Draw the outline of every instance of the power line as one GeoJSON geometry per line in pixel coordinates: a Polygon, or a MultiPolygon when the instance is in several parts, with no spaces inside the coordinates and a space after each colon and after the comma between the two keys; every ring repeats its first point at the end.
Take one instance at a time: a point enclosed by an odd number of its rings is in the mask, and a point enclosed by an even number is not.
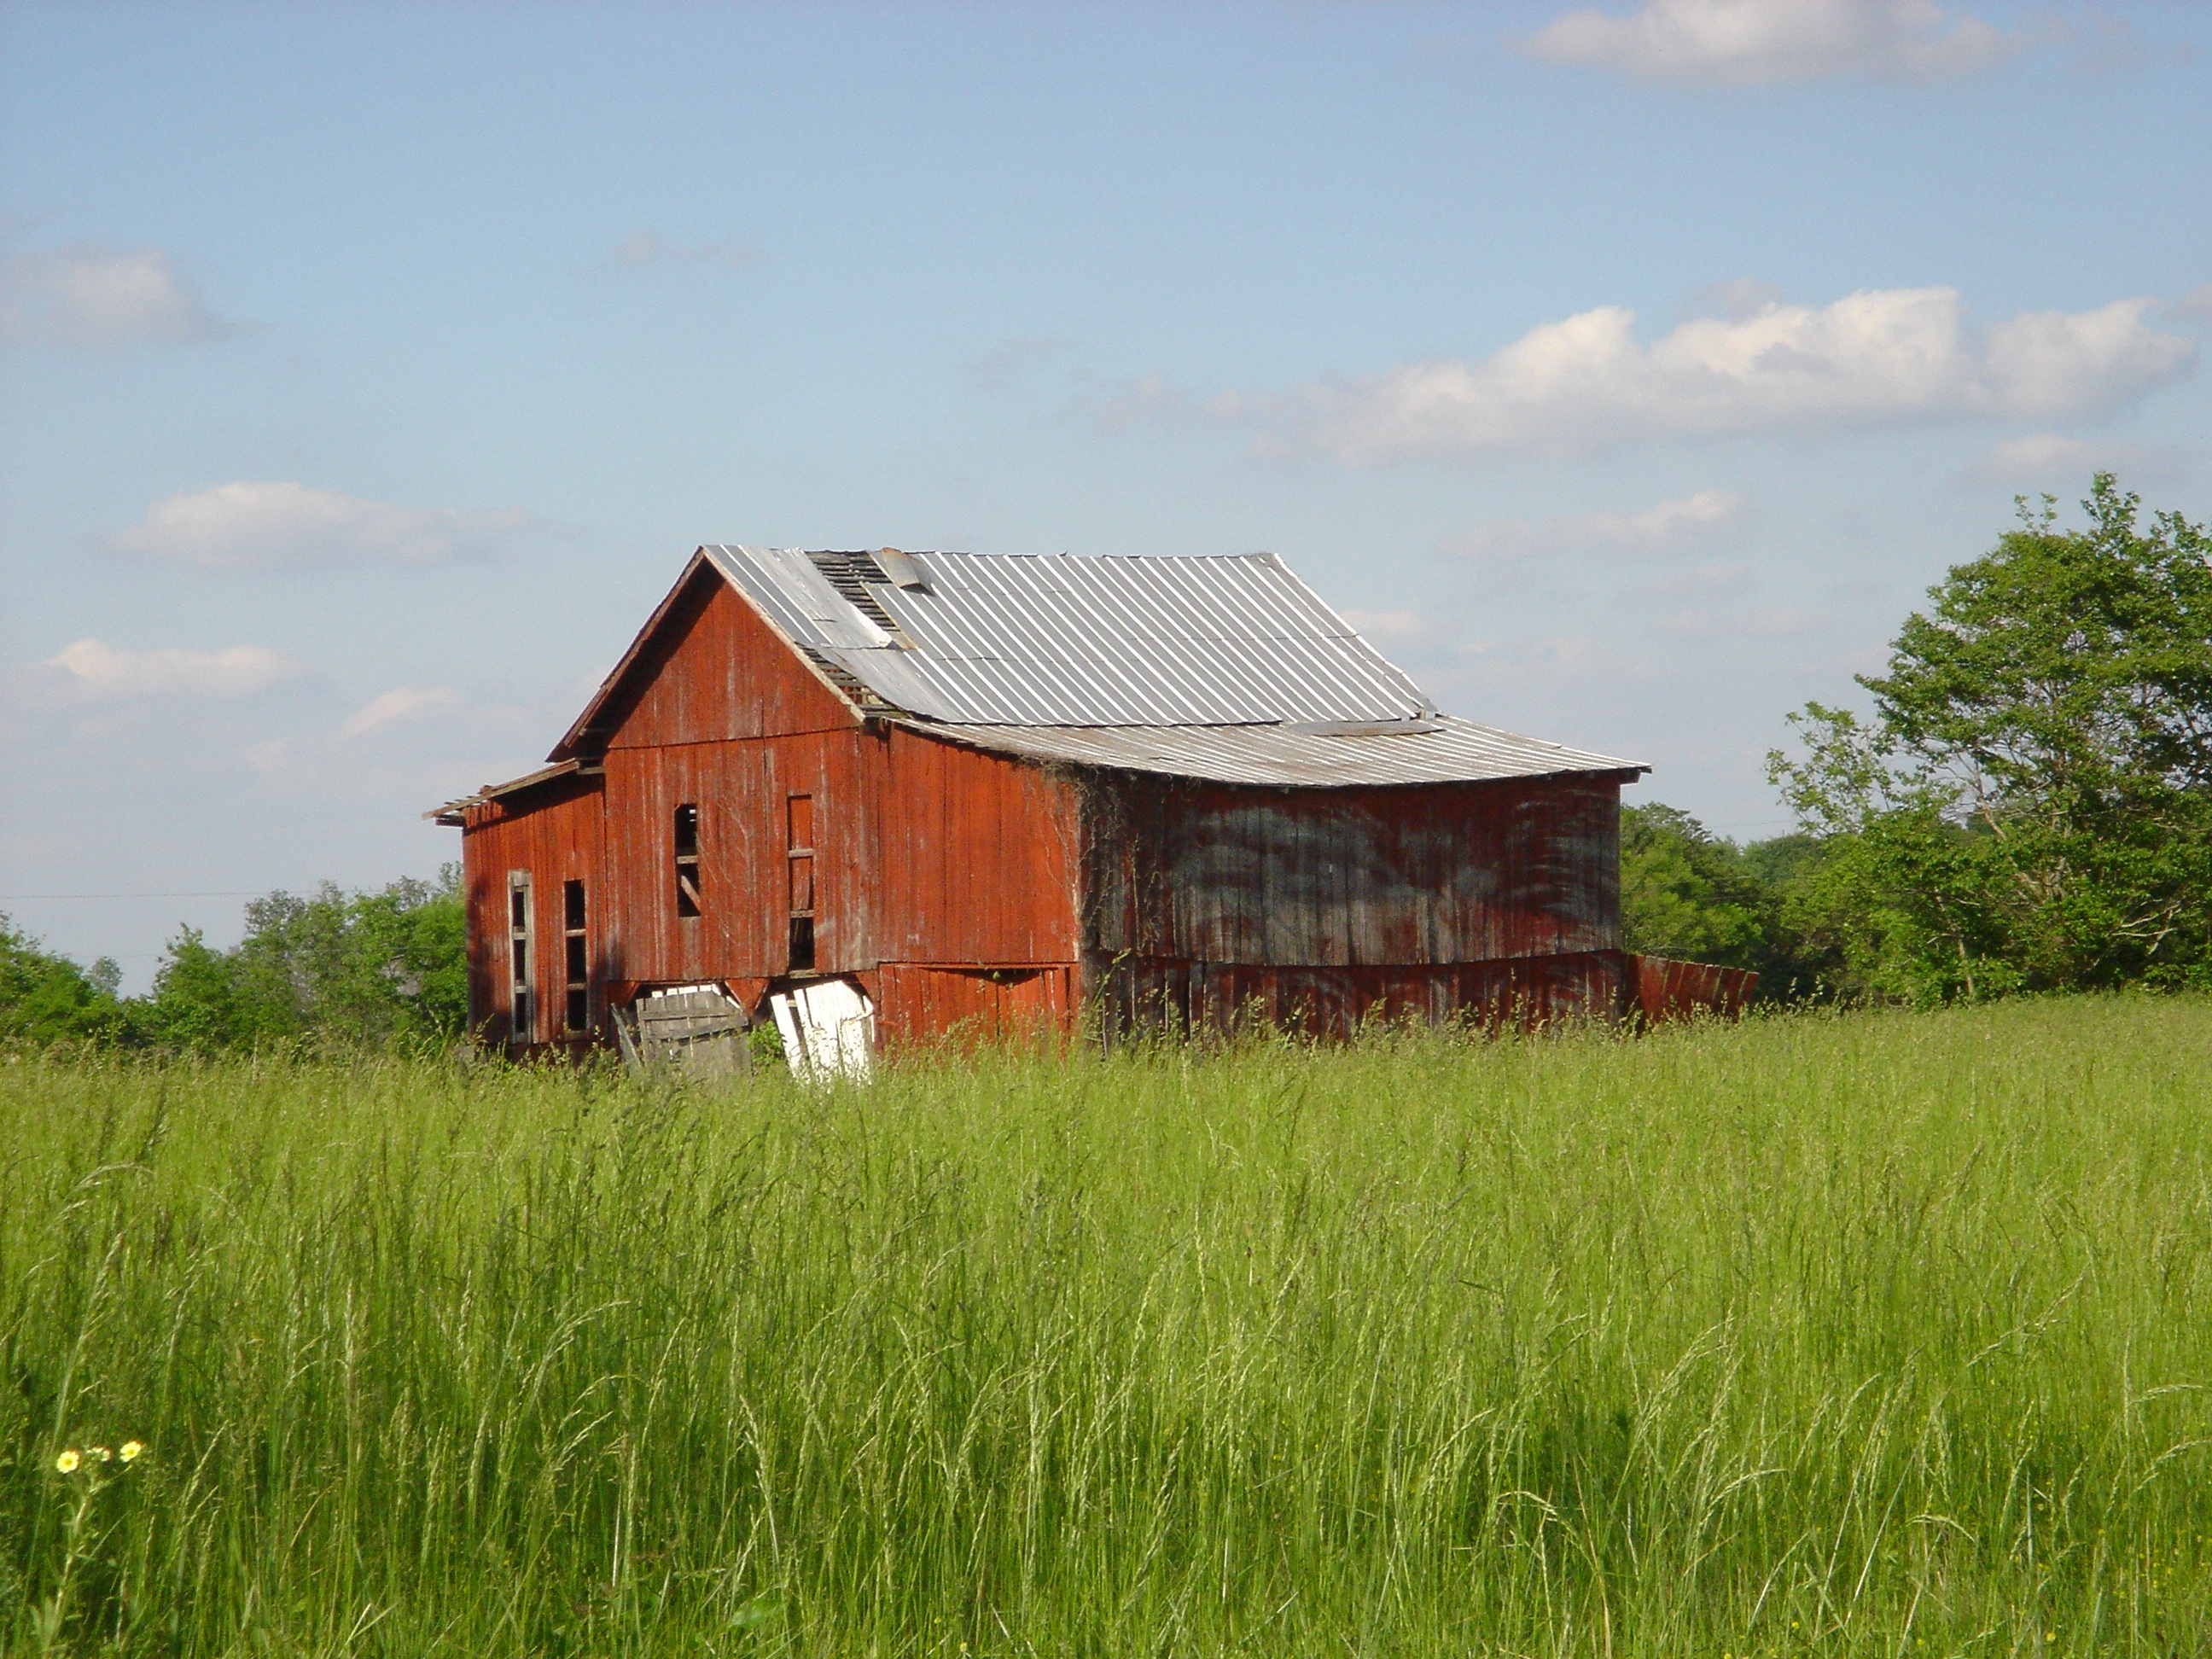
{"type": "Polygon", "coordinates": [[[216,897],[259,896],[262,890],[227,890],[204,891],[115,893],[61,893],[21,895],[0,895],[0,902],[44,902],[64,900],[144,900],[216,897]]]}

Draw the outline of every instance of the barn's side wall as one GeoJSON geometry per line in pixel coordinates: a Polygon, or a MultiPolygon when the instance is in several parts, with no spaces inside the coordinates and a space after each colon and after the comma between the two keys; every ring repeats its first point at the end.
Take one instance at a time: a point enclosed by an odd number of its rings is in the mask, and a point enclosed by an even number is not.
{"type": "Polygon", "coordinates": [[[603,950],[604,924],[601,913],[603,799],[600,779],[572,775],[546,784],[513,801],[495,801],[471,809],[464,824],[462,858],[468,945],[470,1025],[478,1040],[493,1046],[543,1044],[563,1040],[567,961],[563,911],[564,884],[574,879],[586,884],[587,957],[591,965],[587,1022],[595,1030],[603,1020],[607,975],[603,950]],[[533,984],[538,988],[532,1030],[518,1034],[514,1028],[508,900],[510,872],[529,872],[531,880],[533,984]]]}
{"type": "MultiPolygon", "coordinates": [[[[879,1029],[888,1040],[927,1038],[961,1026],[994,1030],[1067,1022],[1079,999],[1076,911],[1080,818],[1073,786],[1041,769],[859,719],[739,598],[711,575],[683,595],[618,702],[610,708],[589,834],[553,786],[475,811],[484,823],[465,836],[467,860],[487,875],[471,884],[471,957],[491,1039],[506,1036],[504,896],[508,867],[531,867],[542,910],[588,858],[595,1014],[646,985],[723,979],[750,1006],[791,969],[793,797],[806,798],[816,973],[853,975],[878,1003],[879,1029]],[[674,838],[678,808],[697,808],[699,915],[678,915],[674,838]]],[[[559,945],[558,918],[549,915],[537,933],[543,960],[559,945]]]]}
{"type": "Polygon", "coordinates": [[[1081,876],[1082,813],[1078,791],[1068,775],[891,727],[883,742],[878,801],[878,851],[867,872],[875,894],[873,938],[880,968],[880,1024],[888,1039],[908,1042],[962,1030],[994,1033],[1071,1026],[1080,997],[1078,906],[1081,876]]]}
{"type": "Polygon", "coordinates": [[[1619,781],[1599,777],[1333,790],[1265,789],[1127,775],[1100,775],[1085,792],[1085,949],[1087,992],[1100,1000],[1110,1026],[1146,1018],[1217,1024],[1245,1012],[1334,1031],[1376,1013],[1425,1018],[1620,1014],[1632,990],[1632,969],[1619,947],[1619,781]]]}

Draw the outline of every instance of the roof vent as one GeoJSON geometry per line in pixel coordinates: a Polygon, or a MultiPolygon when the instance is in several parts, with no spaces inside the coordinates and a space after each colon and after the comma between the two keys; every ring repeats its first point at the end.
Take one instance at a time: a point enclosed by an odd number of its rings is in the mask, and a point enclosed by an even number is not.
{"type": "Polygon", "coordinates": [[[896,548],[884,548],[877,550],[874,561],[892,584],[902,589],[928,592],[930,585],[929,576],[915,557],[896,548]]]}
{"type": "Polygon", "coordinates": [[[806,556],[837,593],[895,641],[903,646],[909,643],[898,623],[883,607],[866,585],[871,582],[890,586],[890,580],[869,552],[811,551],[806,556]]]}

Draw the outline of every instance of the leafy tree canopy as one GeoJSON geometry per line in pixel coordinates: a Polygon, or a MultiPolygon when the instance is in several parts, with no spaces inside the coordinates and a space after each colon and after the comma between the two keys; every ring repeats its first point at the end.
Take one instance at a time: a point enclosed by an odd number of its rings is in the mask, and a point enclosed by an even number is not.
{"type": "Polygon", "coordinates": [[[1885,673],[1859,678],[1875,703],[1870,718],[1814,702],[1793,718],[1805,752],[1770,755],[1770,772],[1804,825],[1830,852],[1792,901],[1796,924],[1830,942],[1860,989],[1923,1000],[2024,988],[2201,982],[2212,967],[2212,540],[2178,513],[2142,514],[2140,500],[2100,473],[2085,502],[2087,527],[2062,530],[2048,497],[1983,557],[1953,568],[1899,630],[1885,673]]]}
{"type": "Polygon", "coordinates": [[[304,1042],[443,1041],[460,1033],[467,1012],[465,918],[456,868],[449,866],[436,884],[406,878],[378,891],[345,892],[327,883],[307,896],[276,892],[247,905],[245,938],[228,951],[209,945],[198,930],[185,927],[168,947],[149,997],[119,999],[114,963],[103,960],[89,970],[50,953],[0,919],[0,1044],[15,1047],[83,1041],[198,1052],[304,1042]]]}
{"type": "Polygon", "coordinates": [[[230,951],[216,951],[189,928],[172,944],[142,1018],[144,1036],[161,1046],[187,1049],[246,1047],[307,1039],[364,1042],[447,1037],[459,1032],[466,1015],[465,917],[455,867],[448,866],[437,884],[404,878],[375,892],[345,892],[327,883],[305,897],[279,891],[248,903],[245,938],[230,951]]]}
{"type": "Polygon", "coordinates": [[[125,1011],[115,993],[119,976],[115,962],[103,957],[88,970],[68,958],[48,952],[35,939],[15,928],[6,916],[0,915],[0,1045],[44,1047],[59,1042],[110,1040],[120,1032],[125,1023],[125,1011]]]}

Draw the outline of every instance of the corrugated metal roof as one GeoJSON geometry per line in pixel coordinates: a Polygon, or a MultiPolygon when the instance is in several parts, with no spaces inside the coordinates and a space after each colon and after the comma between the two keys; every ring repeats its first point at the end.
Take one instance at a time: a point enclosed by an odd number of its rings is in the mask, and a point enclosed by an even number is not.
{"type": "Polygon", "coordinates": [[[1066,726],[901,722],[931,735],[1029,758],[1193,777],[1231,783],[1301,787],[1346,787],[1487,781],[1645,769],[1637,763],[1577,750],[1449,717],[1404,722],[1396,732],[1372,726],[1334,733],[1279,725],[1066,726]]]}
{"type": "Polygon", "coordinates": [[[705,554],[783,632],[836,678],[847,675],[883,707],[938,722],[1033,726],[1133,726],[1401,720],[1434,715],[1434,705],[1273,556],[1079,557],[932,552],[904,555],[927,585],[902,586],[869,555],[711,545],[705,554]]]}
{"type": "Polygon", "coordinates": [[[805,550],[708,545],[705,546],[549,758],[592,755],[604,738],[601,723],[690,582],[708,568],[732,585],[858,710],[964,743],[1030,757],[1248,783],[1316,787],[1456,781],[1649,769],[1638,763],[1440,716],[1428,699],[1272,555],[1109,557],[805,550]]]}

